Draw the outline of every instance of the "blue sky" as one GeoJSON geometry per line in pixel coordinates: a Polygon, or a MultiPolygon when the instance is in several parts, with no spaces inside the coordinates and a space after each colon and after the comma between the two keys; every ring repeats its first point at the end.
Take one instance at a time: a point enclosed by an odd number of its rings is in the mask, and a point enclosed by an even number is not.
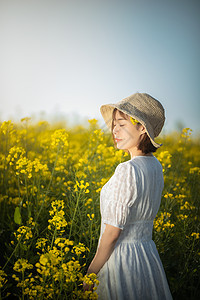
{"type": "Polygon", "coordinates": [[[53,0],[0,0],[0,38],[1,42],[0,53],[0,120],[14,119],[18,120],[23,117],[33,115],[37,118],[47,119],[54,115],[61,118],[74,119],[80,122],[86,118],[96,118],[103,122],[99,109],[102,104],[114,103],[136,92],[147,92],[162,102],[166,110],[166,131],[176,128],[178,122],[182,122],[185,127],[191,127],[196,133],[200,128],[199,116],[200,108],[200,86],[199,82],[200,74],[200,62],[199,58],[200,48],[200,2],[193,0],[156,0],[120,0],[53,0]]]}

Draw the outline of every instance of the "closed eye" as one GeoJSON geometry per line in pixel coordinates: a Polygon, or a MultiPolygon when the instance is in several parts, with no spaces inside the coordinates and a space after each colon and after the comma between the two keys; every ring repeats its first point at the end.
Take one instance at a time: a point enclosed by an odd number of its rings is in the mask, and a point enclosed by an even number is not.
{"type": "Polygon", "coordinates": [[[118,125],[120,127],[122,127],[126,125],[127,124],[119,124],[118,121],[116,125],[116,123],[113,123],[113,128],[117,126],[118,125]]]}
{"type": "MultiPolygon", "coordinates": [[[[126,125],[125,124],[118,124],[121,128],[122,127],[126,125]]],[[[113,127],[117,126],[117,124],[114,124],[113,123],[113,127]]]]}

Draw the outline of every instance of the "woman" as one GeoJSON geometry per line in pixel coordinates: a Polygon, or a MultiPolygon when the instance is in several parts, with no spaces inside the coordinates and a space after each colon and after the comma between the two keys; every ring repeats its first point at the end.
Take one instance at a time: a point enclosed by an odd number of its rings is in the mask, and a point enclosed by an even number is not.
{"type": "MultiPolygon", "coordinates": [[[[137,300],[157,300],[172,299],[163,267],[155,245],[152,239],[153,222],[159,209],[163,187],[163,175],[161,165],[157,159],[151,154],[162,145],[155,143],[154,138],[158,136],[164,124],[165,119],[164,110],[160,102],[149,95],[144,93],[136,93],[115,104],[102,105],[101,110],[102,115],[108,127],[111,128],[114,140],[118,149],[128,150],[131,157],[129,161],[119,164],[116,169],[114,174],[102,189],[100,200],[102,221],[99,242],[96,254],[89,267],[87,273],[96,273],[100,282],[96,291],[100,299],[107,300],[128,300],[132,299],[137,300]]],[[[89,288],[85,285],[85,289],[89,288]]]]}

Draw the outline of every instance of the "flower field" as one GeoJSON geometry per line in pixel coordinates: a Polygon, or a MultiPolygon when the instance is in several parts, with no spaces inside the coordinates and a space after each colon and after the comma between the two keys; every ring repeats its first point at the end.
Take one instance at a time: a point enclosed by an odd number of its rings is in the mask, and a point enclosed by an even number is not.
{"type": "MultiPolygon", "coordinates": [[[[83,280],[90,284],[98,284],[98,278],[93,274],[85,276],[86,270],[96,250],[99,234],[100,225],[99,196],[101,188],[110,177],[119,163],[130,159],[127,153],[115,149],[110,135],[102,131],[96,119],[88,120],[88,127],[76,126],[69,130],[60,124],[50,124],[45,121],[33,125],[30,119],[24,118],[20,123],[14,124],[10,121],[0,123],[0,243],[1,247],[0,266],[0,299],[98,299],[95,292],[83,291],[83,280]]],[[[165,185],[160,209],[154,224],[153,237],[163,263],[174,299],[197,299],[200,294],[200,145],[199,139],[193,138],[190,129],[186,128],[180,133],[176,133],[163,136],[158,141],[164,144],[155,154],[163,166],[165,185]]]]}

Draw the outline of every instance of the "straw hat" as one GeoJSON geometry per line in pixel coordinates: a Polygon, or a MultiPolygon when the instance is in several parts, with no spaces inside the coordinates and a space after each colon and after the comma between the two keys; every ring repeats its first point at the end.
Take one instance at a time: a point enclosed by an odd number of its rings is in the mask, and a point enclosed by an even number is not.
{"type": "Polygon", "coordinates": [[[136,93],[122,100],[115,104],[102,105],[100,109],[102,115],[109,129],[111,130],[112,124],[112,116],[114,108],[116,108],[120,111],[132,117],[141,123],[146,129],[147,134],[149,137],[153,145],[158,148],[162,145],[155,142],[154,138],[158,136],[161,131],[165,121],[165,112],[163,107],[161,103],[157,100],[148,94],[144,93],[136,93]]]}

